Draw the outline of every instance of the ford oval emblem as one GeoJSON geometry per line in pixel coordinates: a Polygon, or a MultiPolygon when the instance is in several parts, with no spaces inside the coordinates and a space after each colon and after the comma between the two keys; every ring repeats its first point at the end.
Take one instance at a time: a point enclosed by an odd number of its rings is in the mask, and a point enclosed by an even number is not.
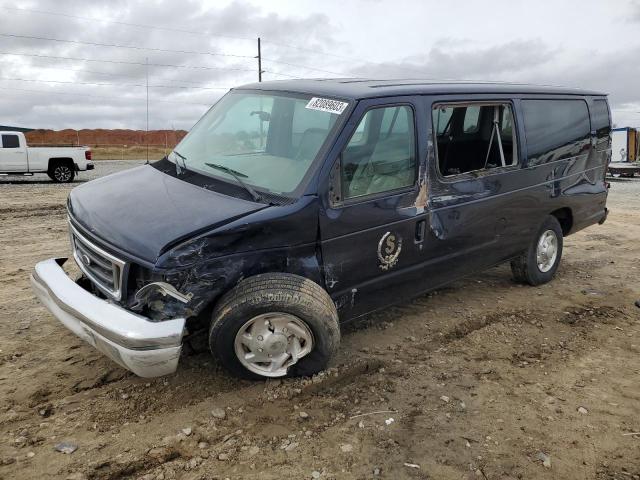
{"type": "Polygon", "coordinates": [[[89,256],[85,254],[82,254],[81,257],[82,262],[87,266],[90,266],[91,264],[91,260],[89,256]]]}

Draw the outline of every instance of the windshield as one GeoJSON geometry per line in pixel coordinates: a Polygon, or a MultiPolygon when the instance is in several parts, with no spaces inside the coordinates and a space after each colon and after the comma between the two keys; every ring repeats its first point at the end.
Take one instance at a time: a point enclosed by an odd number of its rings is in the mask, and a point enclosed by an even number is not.
{"type": "Polygon", "coordinates": [[[264,94],[252,92],[231,92],[224,97],[201,119],[168,157],[178,168],[193,171],[247,187],[287,196],[294,192],[301,183],[322,146],[329,135],[339,115],[348,105],[344,102],[327,100],[329,106],[310,96],[287,94],[264,94]]]}

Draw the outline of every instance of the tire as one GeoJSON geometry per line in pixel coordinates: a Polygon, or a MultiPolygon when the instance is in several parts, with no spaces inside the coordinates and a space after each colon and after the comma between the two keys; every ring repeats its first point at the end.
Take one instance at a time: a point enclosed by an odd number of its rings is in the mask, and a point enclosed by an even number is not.
{"type": "Polygon", "coordinates": [[[64,161],[51,162],[51,164],[48,172],[48,176],[56,183],[69,183],[73,181],[75,177],[75,170],[72,162],[64,161]]]}
{"type": "Polygon", "coordinates": [[[236,376],[252,379],[260,379],[290,376],[310,376],[324,369],[339,347],[340,331],[336,308],[326,291],[316,283],[300,276],[281,273],[268,273],[254,276],[242,281],[222,297],[214,309],[209,334],[210,350],[223,366],[236,376]],[[275,349],[286,345],[288,349],[292,348],[293,337],[309,339],[298,343],[309,351],[291,366],[286,364],[277,371],[268,371],[264,364],[243,362],[240,357],[249,355],[259,350],[262,358],[268,350],[281,357],[290,353],[275,349]],[[288,325],[283,331],[297,331],[288,340],[276,325],[288,325]],[[270,325],[264,335],[254,332],[268,324],[270,325]],[[241,338],[250,338],[250,346],[243,344],[241,338]]]}
{"type": "MultiPolygon", "coordinates": [[[[562,229],[559,222],[556,217],[549,215],[545,220],[537,232],[535,237],[525,253],[511,261],[511,268],[513,276],[516,281],[535,286],[549,282],[554,276],[560,263],[563,249],[563,236],[562,229]],[[544,243],[543,236],[547,239],[555,238],[556,242],[555,257],[552,262],[549,253],[541,258],[546,260],[542,268],[539,264],[538,259],[538,246],[541,241],[544,243]]],[[[547,246],[551,243],[547,241],[547,246]]]]}

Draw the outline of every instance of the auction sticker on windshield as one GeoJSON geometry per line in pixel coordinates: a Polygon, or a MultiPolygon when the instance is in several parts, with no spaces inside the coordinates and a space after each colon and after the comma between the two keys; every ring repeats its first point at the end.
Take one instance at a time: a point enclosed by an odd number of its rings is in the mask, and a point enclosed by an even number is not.
{"type": "Polygon", "coordinates": [[[315,97],[313,97],[306,106],[307,109],[311,109],[323,111],[340,115],[345,110],[349,103],[335,100],[315,97]]]}

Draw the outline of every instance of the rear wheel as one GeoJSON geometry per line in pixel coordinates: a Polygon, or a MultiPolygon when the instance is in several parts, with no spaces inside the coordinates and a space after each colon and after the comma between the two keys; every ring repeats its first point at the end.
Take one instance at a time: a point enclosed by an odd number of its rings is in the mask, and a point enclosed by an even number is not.
{"type": "Polygon", "coordinates": [[[526,252],[511,262],[511,268],[515,280],[529,284],[534,286],[549,282],[555,275],[561,259],[563,247],[563,235],[561,226],[556,217],[550,215],[546,218],[526,252]]]}
{"type": "Polygon", "coordinates": [[[49,177],[56,183],[67,183],[72,182],[75,176],[75,171],[73,163],[68,161],[56,161],[51,163],[48,173],[49,177]]]}
{"type": "Polygon", "coordinates": [[[337,350],[340,340],[338,317],[334,304],[324,289],[310,280],[294,275],[279,273],[256,275],[243,281],[221,298],[213,313],[209,336],[209,343],[211,351],[227,369],[238,376],[255,379],[291,376],[308,376],[323,370],[337,350]]]}

